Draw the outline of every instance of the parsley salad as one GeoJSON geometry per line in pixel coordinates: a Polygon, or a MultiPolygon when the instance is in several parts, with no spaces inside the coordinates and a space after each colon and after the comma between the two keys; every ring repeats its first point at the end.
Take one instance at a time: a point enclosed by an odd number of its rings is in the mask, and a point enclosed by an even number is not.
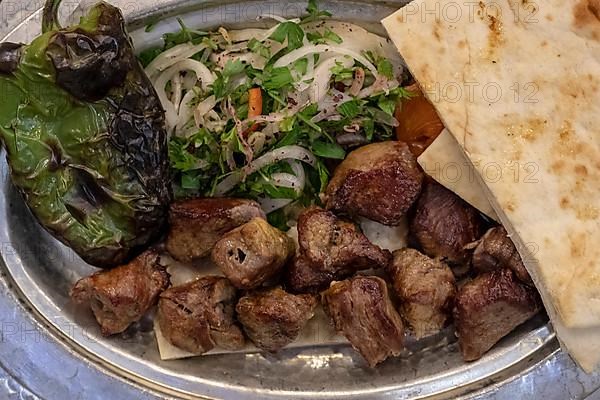
{"type": "Polygon", "coordinates": [[[353,149],[369,143],[392,139],[398,122],[393,115],[401,100],[411,94],[401,86],[407,75],[397,51],[391,42],[354,24],[332,20],[330,13],[320,10],[314,0],[309,3],[307,17],[290,20],[271,14],[260,17],[275,22],[273,28],[232,30],[221,28],[214,32],[204,32],[189,28],[180,19],[181,31],[164,35],[164,46],[143,51],[139,56],[166,112],[166,123],[169,134],[169,151],[176,197],[238,197],[255,199],[263,206],[272,224],[283,229],[299,210],[311,204],[320,203],[320,195],[328,184],[331,169],[353,149]]]}

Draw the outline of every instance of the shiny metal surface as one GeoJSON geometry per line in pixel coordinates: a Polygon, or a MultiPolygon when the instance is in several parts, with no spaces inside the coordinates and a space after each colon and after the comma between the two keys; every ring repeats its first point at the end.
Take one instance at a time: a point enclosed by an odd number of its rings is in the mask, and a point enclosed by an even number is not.
{"type": "MultiPolygon", "coordinates": [[[[411,345],[410,352],[373,370],[365,368],[353,351],[346,347],[307,349],[284,352],[276,357],[257,354],[216,356],[169,362],[160,362],[149,321],[144,321],[120,337],[108,340],[101,337],[91,315],[70,305],[67,294],[72,283],[81,276],[91,273],[92,269],[39,228],[10,184],[3,155],[0,168],[0,251],[3,274],[0,287],[0,309],[1,323],[0,364],[7,372],[0,376],[0,398],[83,398],[155,398],[167,394],[179,397],[250,398],[437,398],[514,398],[516,393],[548,399],[583,398],[600,386],[600,376],[586,376],[560,351],[551,329],[542,318],[535,319],[507,338],[483,359],[476,363],[463,364],[450,335],[441,335],[437,340],[411,345]],[[10,391],[3,392],[3,381],[10,391]]],[[[183,0],[111,1],[122,8],[134,29],[163,16],[182,14],[189,25],[204,28],[256,24],[255,16],[265,13],[278,13],[289,17],[301,13],[305,4],[298,2],[209,2],[183,0]]],[[[0,36],[13,41],[28,41],[39,33],[39,1],[4,1],[0,2],[2,17],[0,36]]],[[[339,18],[360,22],[373,30],[382,32],[375,22],[397,8],[402,2],[360,2],[336,1],[323,3],[339,18]]],[[[134,39],[140,48],[158,37],[162,31],[177,29],[176,23],[166,20],[148,35],[134,31],[134,39]]],[[[64,1],[64,16],[76,10],[76,2],[64,1]]]]}

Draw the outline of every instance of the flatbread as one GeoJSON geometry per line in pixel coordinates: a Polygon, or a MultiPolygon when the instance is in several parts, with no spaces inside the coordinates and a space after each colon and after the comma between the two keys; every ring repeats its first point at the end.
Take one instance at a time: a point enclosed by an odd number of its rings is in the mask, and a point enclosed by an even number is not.
{"type": "Polygon", "coordinates": [[[465,154],[462,148],[446,128],[439,136],[418,158],[418,162],[426,174],[445,187],[453,192],[487,216],[498,221],[498,217],[495,212],[492,206],[485,190],[476,178],[476,171],[471,162],[465,154]]]}
{"type": "Polygon", "coordinates": [[[511,233],[540,292],[561,341],[585,370],[592,370],[600,360],[600,167],[600,0],[550,0],[533,2],[529,0],[484,0],[477,2],[449,2],[437,0],[416,0],[382,22],[428,98],[433,103],[446,126],[464,149],[491,194],[490,199],[500,219],[511,233]]]}

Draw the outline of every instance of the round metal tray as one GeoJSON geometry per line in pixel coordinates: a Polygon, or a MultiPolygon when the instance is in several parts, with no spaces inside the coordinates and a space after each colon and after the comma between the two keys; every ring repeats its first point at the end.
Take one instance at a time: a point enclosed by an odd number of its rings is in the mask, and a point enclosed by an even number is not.
{"type": "MultiPolygon", "coordinates": [[[[397,398],[452,398],[484,388],[492,383],[524,375],[556,352],[558,345],[553,332],[543,317],[536,317],[503,340],[481,360],[467,364],[463,362],[451,334],[412,344],[402,357],[388,361],[376,369],[368,369],[349,346],[288,350],[276,356],[249,354],[209,356],[185,360],[162,362],[159,357],[150,320],[143,321],[119,337],[103,339],[90,313],[72,306],[68,296],[69,289],[77,279],[95,271],[39,227],[10,183],[4,158],[2,154],[0,182],[0,238],[2,263],[9,276],[2,281],[14,283],[14,289],[42,324],[74,351],[114,374],[134,382],[139,386],[182,397],[241,398],[357,398],[372,399],[393,396],[397,398]]],[[[130,2],[132,1],[111,1],[122,8],[128,19],[134,39],[139,49],[156,42],[163,32],[176,30],[178,25],[170,16],[181,15],[188,25],[203,29],[215,28],[221,25],[232,27],[256,25],[256,16],[266,13],[274,13],[290,17],[303,13],[305,2],[217,2],[159,0],[130,2]],[[166,18],[150,33],[143,32],[143,25],[158,18],[166,18]]],[[[383,34],[379,20],[397,9],[403,2],[398,1],[378,2],[322,1],[323,7],[333,11],[336,18],[356,22],[377,33],[383,34]]],[[[31,15],[1,40],[28,42],[39,33],[39,11],[32,11],[31,15]]]]}

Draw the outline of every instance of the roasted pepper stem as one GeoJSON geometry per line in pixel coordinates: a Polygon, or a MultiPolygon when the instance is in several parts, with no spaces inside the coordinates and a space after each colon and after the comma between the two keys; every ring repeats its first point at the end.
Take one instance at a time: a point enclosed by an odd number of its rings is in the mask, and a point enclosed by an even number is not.
{"type": "Polygon", "coordinates": [[[58,13],[59,8],[62,0],[48,0],[45,4],[43,11],[42,24],[42,34],[53,30],[58,30],[62,29],[59,22],[58,13]]]}

